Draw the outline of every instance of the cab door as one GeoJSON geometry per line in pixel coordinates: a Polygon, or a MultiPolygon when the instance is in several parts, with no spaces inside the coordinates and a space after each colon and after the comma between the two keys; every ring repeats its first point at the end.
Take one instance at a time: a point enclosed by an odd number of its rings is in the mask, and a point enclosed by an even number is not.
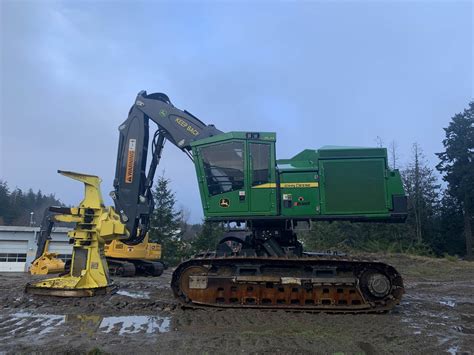
{"type": "Polygon", "coordinates": [[[250,190],[250,201],[249,210],[252,215],[276,215],[276,194],[275,171],[275,145],[273,142],[249,141],[247,149],[249,156],[248,163],[249,165],[248,174],[250,190]]]}
{"type": "Polygon", "coordinates": [[[248,173],[246,167],[248,163],[246,158],[247,154],[245,140],[232,140],[204,145],[198,148],[195,163],[198,168],[198,180],[199,180],[204,211],[206,217],[231,217],[248,215],[249,210],[248,189],[248,173]]]}

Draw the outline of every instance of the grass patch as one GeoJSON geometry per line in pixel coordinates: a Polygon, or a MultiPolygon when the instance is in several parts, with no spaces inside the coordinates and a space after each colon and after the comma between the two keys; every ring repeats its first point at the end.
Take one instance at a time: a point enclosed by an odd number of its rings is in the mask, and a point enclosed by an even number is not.
{"type": "Polygon", "coordinates": [[[459,261],[459,257],[456,255],[452,256],[454,255],[450,255],[446,253],[445,252],[444,257],[445,259],[451,262],[455,262],[459,261]]]}

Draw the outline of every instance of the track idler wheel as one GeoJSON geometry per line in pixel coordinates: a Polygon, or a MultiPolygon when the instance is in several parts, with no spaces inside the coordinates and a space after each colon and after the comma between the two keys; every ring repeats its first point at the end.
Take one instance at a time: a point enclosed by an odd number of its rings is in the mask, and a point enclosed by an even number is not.
{"type": "Polygon", "coordinates": [[[191,276],[202,276],[207,275],[208,271],[205,267],[199,266],[190,266],[184,270],[180,276],[179,285],[179,293],[181,294],[177,295],[187,302],[191,301],[188,296],[189,294],[190,289],[189,285],[191,276]]]}
{"type": "Polygon", "coordinates": [[[162,275],[164,268],[163,264],[159,262],[152,262],[148,267],[147,271],[150,276],[154,276],[156,277],[162,275]]]}
{"type": "Polygon", "coordinates": [[[377,270],[366,270],[361,277],[361,288],[364,294],[364,296],[368,296],[369,299],[380,299],[386,297],[390,293],[392,289],[392,285],[389,278],[383,273],[377,270]]]}
{"type": "Polygon", "coordinates": [[[133,264],[129,263],[124,263],[124,264],[117,266],[115,271],[115,275],[117,276],[126,277],[130,277],[135,276],[136,272],[135,266],[133,264]]]}

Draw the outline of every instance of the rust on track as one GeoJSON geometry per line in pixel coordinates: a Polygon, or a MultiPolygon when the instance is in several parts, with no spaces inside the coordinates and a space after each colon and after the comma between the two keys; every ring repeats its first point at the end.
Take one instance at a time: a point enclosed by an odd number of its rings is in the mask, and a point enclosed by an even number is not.
{"type": "Polygon", "coordinates": [[[225,257],[210,256],[193,258],[180,264],[173,274],[171,286],[175,296],[184,305],[188,307],[253,308],[318,311],[334,313],[368,313],[387,312],[399,303],[404,292],[403,281],[399,273],[391,266],[380,262],[339,256],[319,257],[225,257]]]}

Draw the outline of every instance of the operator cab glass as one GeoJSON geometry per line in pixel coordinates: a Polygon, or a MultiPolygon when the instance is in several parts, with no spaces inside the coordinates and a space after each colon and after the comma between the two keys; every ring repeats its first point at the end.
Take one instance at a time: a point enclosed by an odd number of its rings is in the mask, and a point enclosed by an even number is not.
{"type": "Polygon", "coordinates": [[[270,144],[253,143],[249,143],[250,151],[251,162],[252,186],[256,186],[265,184],[270,182],[271,175],[270,172],[270,165],[271,161],[270,150],[270,144]]]}
{"type": "Polygon", "coordinates": [[[244,146],[243,142],[239,142],[233,141],[201,148],[205,178],[210,196],[237,190],[244,188],[244,146]]]}

